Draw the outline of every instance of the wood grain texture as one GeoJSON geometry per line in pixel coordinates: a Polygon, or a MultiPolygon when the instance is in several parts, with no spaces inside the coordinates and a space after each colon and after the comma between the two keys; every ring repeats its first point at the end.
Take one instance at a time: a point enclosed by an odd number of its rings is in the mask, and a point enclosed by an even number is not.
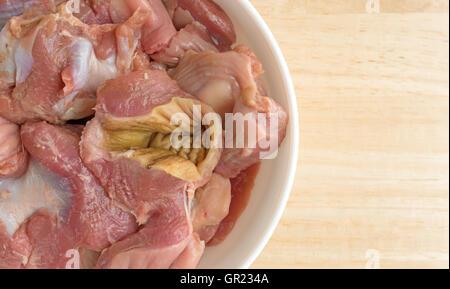
{"type": "Polygon", "coordinates": [[[449,28],[448,0],[379,0],[379,13],[367,13],[365,0],[250,0],[268,24],[283,50],[294,80],[300,117],[300,157],[294,186],[287,208],[279,225],[267,246],[252,267],[257,268],[355,268],[376,267],[387,268],[449,268],[449,28]]]}

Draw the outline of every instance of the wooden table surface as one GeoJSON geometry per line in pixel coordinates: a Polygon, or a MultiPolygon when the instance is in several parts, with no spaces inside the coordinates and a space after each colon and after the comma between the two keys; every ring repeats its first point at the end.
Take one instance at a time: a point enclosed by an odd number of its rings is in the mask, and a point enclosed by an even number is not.
{"type": "Polygon", "coordinates": [[[449,268],[449,6],[449,1],[443,0],[250,0],[268,24],[278,41],[286,58],[294,81],[300,118],[300,156],[293,191],[281,221],[269,243],[251,268],[449,268]]]}

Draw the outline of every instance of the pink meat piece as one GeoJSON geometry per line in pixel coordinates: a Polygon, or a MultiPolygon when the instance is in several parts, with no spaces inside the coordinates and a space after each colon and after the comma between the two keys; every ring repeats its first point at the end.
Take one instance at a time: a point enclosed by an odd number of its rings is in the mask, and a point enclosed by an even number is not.
{"type": "Polygon", "coordinates": [[[27,261],[24,265],[24,268],[34,269],[45,268],[65,268],[68,260],[65,253],[69,250],[76,250],[80,241],[78,236],[74,234],[58,220],[58,216],[47,210],[40,210],[34,214],[31,218],[21,225],[19,230],[23,230],[28,238],[28,240],[32,249],[27,261]]]}
{"type": "Polygon", "coordinates": [[[97,97],[97,103],[96,110],[98,114],[107,114],[117,118],[132,117],[138,117],[146,114],[156,107],[167,103],[175,96],[186,98],[193,98],[192,96],[180,89],[176,82],[170,79],[165,71],[152,70],[154,71],[143,71],[133,72],[109,81],[98,90],[97,97]]]}
{"type": "Polygon", "coordinates": [[[0,30],[10,18],[14,16],[22,14],[25,10],[30,7],[37,6],[45,7],[50,10],[52,10],[55,8],[55,4],[53,0],[0,0],[0,30]]]}
{"type": "Polygon", "coordinates": [[[144,26],[142,30],[142,37],[141,41],[144,49],[147,54],[152,54],[158,51],[167,46],[170,40],[176,33],[175,27],[174,27],[164,6],[160,0],[147,0],[152,10],[152,18],[148,25],[144,26]]]}
{"type": "Polygon", "coordinates": [[[22,139],[25,147],[32,157],[32,162],[26,174],[18,179],[9,179],[0,181],[0,187],[9,191],[1,205],[1,212],[0,217],[7,222],[7,226],[2,225],[0,229],[0,239],[5,240],[5,246],[0,253],[0,266],[10,267],[41,268],[65,268],[68,261],[67,250],[77,250],[81,248],[88,248],[96,251],[100,251],[129,235],[137,231],[137,224],[134,217],[113,205],[96,179],[83,164],[80,158],[78,145],[80,141],[79,127],[70,128],[50,125],[44,122],[39,123],[27,123],[21,128],[22,139]],[[19,222],[28,216],[12,236],[15,222],[19,222]]]}
{"type": "Polygon", "coordinates": [[[204,25],[220,46],[225,48],[230,46],[236,42],[236,35],[232,21],[221,7],[211,0],[165,0],[164,2],[173,21],[176,27],[180,29],[195,20],[204,25]]]}
{"type": "MultiPolygon", "coordinates": [[[[74,10],[74,16],[82,21],[87,24],[104,24],[113,23],[110,14],[110,0],[77,0],[80,2],[74,1],[74,4],[80,3],[79,10],[74,10]]],[[[65,0],[58,0],[61,1],[67,1],[65,0]]],[[[73,8],[78,8],[77,6],[73,8]]]]}
{"type": "Polygon", "coordinates": [[[103,23],[112,23],[112,21],[110,13],[111,4],[111,0],[84,0],[88,6],[92,9],[97,19],[103,23]]]}
{"type": "Polygon", "coordinates": [[[118,269],[122,268],[135,269],[167,269],[183,251],[189,242],[192,230],[185,207],[184,200],[178,198],[171,201],[160,202],[154,206],[154,214],[140,231],[114,244],[103,252],[98,261],[97,268],[113,268],[118,269]]]}
{"type": "Polygon", "coordinates": [[[181,58],[183,57],[186,51],[192,50],[197,52],[208,51],[208,50],[218,52],[219,49],[211,38],[204,26],[197,22],[193,22],[180,30],[172,39],[167,47],[159,52],[151,56],[154,60],[172,67],[176,66],[181,58]]]}
{"type": "Polygon", "coordinates": [[[207,184],[196,190],[194,199],[193,199],[191,211],[191,215],[194,231],[198,232],[199,231],[206,227],[211,227],[217,225],[228,215],[231,201],[231,184],[229,179],[225,178],[218,174],[214,173],[211,177],[207,184]]]}
{"type": "MultiPolygon", "coordinates": [[[[90,6],[88,1],[84,0],[79,0],[79,4],[78,9],[73,12],[73,15],[79,19],[84,23],[89,24],[102,24],[96,16],[94,11],[90,6]]],[[[108,23],[112,23],[110,22],[105,22],[108,23]]]]}
{"type": "Polygon", "coordinates": [[[80,260],[79,264],[81,269],[90,269],[95,268],[96,265],[101,252],[99,252],[82,247],[77,251],[79,252],[80,260]]]}
{"type": "Polygon", "coordinates": [[[204,252],[205,247],[205,243],[200,239],[199,234],[193,233],[190,238],[189,242],[183,251],[175,260],[170,267],[172,269],[189,269],[196,268],[202,257],[204,252]]]}
{"type": "Polygon", "coordinates": [[[10,236],[5,227],[3,223],[0,220],[0,269],[4,268],[14,269],[18,269],[28,262],[29,257],[31,254],[32,247],[30,243],[29,239],[25,231],[25,227],[22,227],[18,230],[17,230],[13,236],[10,236]]]}
{"type": "Polygon", "coordinates": [[[141,41],[144,51],[148,54],[152,54],[157,52],[163,48],[166,47],[172,37],[176,34],[176,30],[161,0],[121,0],[113,1],[109,0],[109,12],[113,23],[122,23],[132,15],[136,10],[140,9],[148,11],[149,15],[146,19],[146,24],[142,27],[141,34],[141,41]]]}
{"type": "Polygon", "coordinates": [[[232,112],[237,99],[242,98],[253,98],[256,92],[254,79],[251,70],[251,65],[250,58],[243,54],[232,51],[221,53],[216,53],[211,51],[207,51],[199,53],[188,51],[177,66],[171,73],[172,77],[182,89],[195,96],[202,101],[212,106],[214,110],[224,118],[224,114],[232,112]]]}
{"type": "MultiPolygon", "coordinates": [[[[74,10],[74,16],[78,18],[86,24],[101,24],[112,23],[109,13],[109,0],[80,0],[76,1],[72,1],[74,10]]],[[[11,17],[21,15],[27,8],[33,7],[44,8],[50,12],[55,10],[55,7],[60,4],[68,0],[0,0],[0,28],[2,28],[11,17]]]]}
{"type": "MultiPolygon", "coordinates": [[[[234,112],[249,116],[248,124],[254,126],[257,133],[256,143],[253,147],[246,143],[243,148],[224,148],[221,159],[216,168],[215,172],[227,178],[234,178],[242,171],[248,168],[252,165],[258,162],[264,157],[275,157],[277,152],[270,152],[265,141],[271,138],[272,135],[276,135],[276,143],[272,144],[278,149],[285,137],[288,120],[288,115],[282,106],[270,98],[266,97],[262,103],[258,105],[258,110],[251,108],[240,103],[236,104],[234,112]],[[272,123],[271,114],[275,116],[278,127],[274,132],[270,130],[272,123]],[[257,113],[265,115],[266,130],[264,128],[263,123],[259,121],[257,113]]],[[[246,127],[243,134],[247,133],[248,129],[246,127]]]]}
{"type": "MultiPolygon", "coordinates": [[[[150,0],[80,0],[71,2],[70,9],[72,7],[73,15],[86,24],[94,24],[123,23],[134,13],[138,6],[142,6],[152,10],[152,20],[149,19],[149,24],[153,23],[151,28],[149,25],[146,29],[150,29],[148,36],[155,38],[156,35],[162,41],[168,41],[163,38],[174,36],[170,33],[166,36],[161,34],[170,32],[171,22],[167,14],[160,1],[150,0]],[[156,33],[156,30],[160,29],[164,26],[161,32],[156,33]],[[156,34],[150,35],[152,31],[156,34]]],[[[56,6],[69,0],[0,0],[0,28],[4,26],[11,17],[22,14],[27,8],[32,7],[44,8],[49,12],[54,11],[56,6]]],[[[152,40],[146,40],[151,42],[152,40]]]]}
{"type": "Polygon", "coordinates": [[[199,239],[207,243],[212,239],[217,231],[222,220],[228,216],[231,202],[231,184],[229,179],[225,178],[218,174],[214,173],[207,184],[197,190],[191,206],[191,216],[194,230],[199,237],[199,239]]]}
{"type": "Polygon", "coordinates": [[[93,120],[89,124],[83,136],[82,148],[83,152],[83,158],[86,164],[98,178],[111,198],[123,208],[134,213],[137,217],[139,223],[145,223],[147,219],[151,217],[154,212],[159,210],[163,207],[177,206],[181,210],[179,199],[184,202],[184,194],[187,188],[187,183],[160,170],[154,169],[145,169],[141,164],[136,161],[124,158],[112,159],[104,155],[95,155],[99,149],[98,147],[90,147],[98,145],[92,141],[93,137],[98,136],[99,127],[100,125],[97,120],[93,120]]]}
{"type": "Polygon", "coordinates": [[[123,23],[116,25],[109,24],[101,25],[86,25],[70,14],[67,6],[64,4],[59,7],[58,13],[46,15],[32,13],[11,19],[0,34],[0,52],[6,54],[0,65],[0,115],[16,123],[22,123],[29,120],[46,120],[53,123],[62,123],[67,120],[84,118],[94,113],[92,109],[95,104],[95,94],[97,87],[106,80],[133,70],[133,60],[139,47],[138,33],[149,13],[140,9],[123,23]]]}
{"type": "Polygon", "coordinates": [[[28,163],[28,154],[23,147],[20,135],[20,131],[19,126],[8,121],[0,117],[0,178],[18,177],[22,175],[26,171],[28,163]]]}
{"type": "Polygon", "coordinates": [[[179,7],[178,2],[177,0],[162,0],[174,25],[177,30],[181,30],[183,28],[187,25],[195,21],[193,17],[190,13],[190,12],[179,7]]]}
{"type": "Polygon", "coordinates": [[[208,244],[209,241],[213,239],[215,235],[218,230],[220,225],[214,225],[212,226],[208,226],[204,227],[196,232],[199,236],[199,238],[207,244],[208,244]]]}
{"type": "Polygon", "coordinates": [[[170,79],[165,71],[155,70],[132,72],[132,73],[109,81],[98,90],[97,116],[88,123],[83,133],[81,145],[81,154],[84,162],[100,181],[110,197],[123,208],[134,213],[137,217],[139,223],[144,224],[140,231],[114,244],[101,254],[97,267],[102,268],[168,268],[184,249],[188,243],[192,232],[192,227],[187,208],[187,192],[191,184],[187,181],[171,175],[162,170],[145,166],[136,160],[128,158],[123,155],[114,156],[102,146],[104,135],[102,125],[106,119],[120,119],[130,122],[151,112],[154,108],[168,103],[174,96],[193,99],[189,94],[184,92],[177,86],[176,82],[170,79]]]}
{"type": "Polygon", "coordinates": [[[124,212],[113,204],[90,171],[85,167],[80,158],[78,145],[80,141],[79,135],[64,128],[53,126],[43,122],[38,123],[26,123],[22,129],[22,136],[25,146],[32,156],[39,160],[39,162],[60,176],[68,179],[73,193],[68,218],[69,225],[76,233],[84,235],[83,240],[83,246],[99,251],[125,236],[133,232],[137,229],[136,221],[132,215],[124,212]]]}
{"type": "MultiPolygon", "coordinates": [[[[252,129],[257,134],[254,140],[245,138],[242,147],[225,148],[220,161],[215,171],[227,178],[231,178],[237,176],[239,172],[249,167],[260,160],[263,153],[270,154],[266,144],[266,140],[279,138],[277,142],[272,144],[272,150],[280,145],[285,136],[288,119],[286,111],[271,98],[261,95],[266,90],[258,84],[260,75],[263,71],[261,64],[251,50],[245,47],[239,46],[232,51],[217,53],[209,51],[198,53],[188,51],[178,65],[171,73],[172,78],[176,80],[181,88],[211,106],[223,117],[232,112],[235,117],[238,112],[247,117],[247,124],[243,130],[245,136],[252,129]],[[271,123],[271,115],[275,117],[274,121],[278,123],[278,131],[270,131],[271,123]],[[258,115],[263,115],[263,120],[258,120],[258,115]]],[[[236,133],[233,129],[233,135],[228,135],[228,139],[232,139],[235,146],[236,133]]]]}
{"type": "Polygon", "coordinates": [[[184,193],[188,184],[183,180],[170,175],[158,169],[146,169],[138,162],[124,157],[112,158],[106,150],[102,148],[103,134],[101,127],[101,120],[106,116],[129,119],[136,118],[151,112],[153,108],[167,103],[175,96],[192,97],[180,89],[175,82],[168,77],[165,71],[153,70],[135,72],[109,81],[98,90],[97,116],[89,122],[83,134],[81,145],[81,154],[84,162],[98,178],[112,199],[131,211],[134,211],[141,223],[151,214],[153,203],[167,200],[169,205],[171,200],[184,199],[184,193]]]}

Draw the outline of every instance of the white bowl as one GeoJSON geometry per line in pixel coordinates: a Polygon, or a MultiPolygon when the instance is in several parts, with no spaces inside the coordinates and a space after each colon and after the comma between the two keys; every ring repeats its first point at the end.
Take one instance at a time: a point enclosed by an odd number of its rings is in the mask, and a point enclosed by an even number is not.
{"type": "Polygon", "coordinates": [[[285,207],[293,184],[298,156],[299,137],[298,118],[296,99],[292,81],[286,62],[276,41],[268,27],[260,15],[248,0],[215,0],[219,5],[226,11],[233,21],[238,37],[238,43],[250,47],[262,63],[265,71],[263,78],[270,96],[279,102],[289,113],[289,123],[287,129],[287,135],[280,148],[276,159],[263,161],[258,175],[247,207],[226,239],[218,246],[208,247],[200,263],[199,268],[248,268],[260,253],[270,238],[280,219],[285,207]]]}

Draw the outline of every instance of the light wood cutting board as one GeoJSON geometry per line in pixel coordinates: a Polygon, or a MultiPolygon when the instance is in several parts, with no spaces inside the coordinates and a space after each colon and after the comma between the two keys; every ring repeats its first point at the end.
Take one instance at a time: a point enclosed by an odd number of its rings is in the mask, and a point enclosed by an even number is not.
{"type": "Polygon", "coordinates": [[[267,246],[252,267],[261,268],[449,268],[449,1],[442,0],[250,0],[268,24],[279,43],[288,63],[294,81],[300,117],[300,155],[295,182],[287,208],[278,227],[267,246]]]}

